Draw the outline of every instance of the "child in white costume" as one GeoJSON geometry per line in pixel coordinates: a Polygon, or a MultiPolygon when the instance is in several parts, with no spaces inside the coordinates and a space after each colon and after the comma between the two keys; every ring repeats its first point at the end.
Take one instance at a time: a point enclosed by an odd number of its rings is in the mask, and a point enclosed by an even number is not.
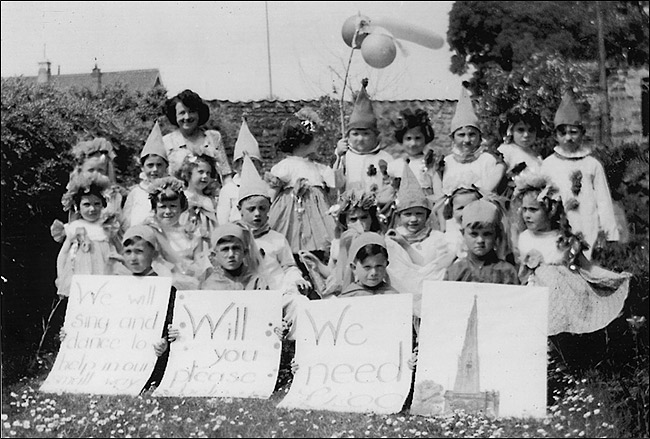
{"type": "Polygon", "coordinates": [[[141,182],[130,190],[123,209],[123,230],[127,230],[131,226],[142,224],[146,219],[152,215],[152,209],[151,202],[149,198],[149,188],[153,180],[166,176],[168,168],[168,160],[162,138],[162,133],[158,122],[156,122],[144,145],[140,155],[141,172],[141,182]]]}
{"type": "Polygon", "coordinates": [[[268,221],[271,203],[269,193],[269,188],[259,175],[249,155],[244,155],[241,174],[242,183],[239,189],[238,204],[242,219],[241,221],[252,233],[255,241],[262,254],[260,270],[264,275],[271,290],[279,290],[283,292],[283,312],[285,319],[289,322],[293,322],[300,302],[309,300],[300,293],[309,287],[309,282],[302,277],[302,273],[296,264],[289,244],[285,236],[270,228],[268,221]]]}
{"type": "Polygon", "coordinates": [[[262,168],[262,159],[259,148],[259,144],[252,134],[245,119],[243,119],[234,148],[232,165],[234,172],[233,178],[222,186],[217,202],[217,219],[219,224],[223,224],[240,220],[241,216],[238,206],[239,189],[241,184],[241,173],[242,163],[244,155],[248,155],[252,160],[259,173],[262,168]]]}
{"type": "Polygon", "coordinates": [[[568,220],[574,233],[581,233],[589,248],[584,251],[586,257],[590,260],[593,249],[604,246],[606,241],[619,241],[619,233],[607,178],[602,164],[593,156],[591,147],[582,143],[585,131],[579,111],[571,95],[567,93],[563,97],[554,119],[555,135],[558,142],[553,154],[544,159],[540,171],[549,177],[559,189],[568,220]]]}
{"type": "Polygon", "coordinates": [[[525,230],[519,235],[520,271],[519,275],[522,284],[549,287],[549,316],[548,335],[554,335],[562,332],[577,333],[589,333],[603,328],[619,315],[628,294],[630,277],[629,273],[615,273],[594,265],[584,257],[583,250],[586,244],[571,231],[558,190],[546,176],[532,173],[522,175],[516,179],[515,197],[521,200],[520,214],[525,230]]]}

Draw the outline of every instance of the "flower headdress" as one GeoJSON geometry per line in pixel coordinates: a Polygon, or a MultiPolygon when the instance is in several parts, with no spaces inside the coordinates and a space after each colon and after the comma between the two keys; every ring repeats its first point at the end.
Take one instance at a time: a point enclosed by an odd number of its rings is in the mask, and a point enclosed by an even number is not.
{"type": "Polygon", "coordinates": [[[524,194],[531,191],[540,191],[540,192],[536,199],[541,202],[547,198],[554,201],[560,201],[559,189],[551,182],[550,178],[545,175],[535,172],[524,172],[514,178],[515,188],[513,196],[515,198],[521,197],[524,194]]]}
{"type": "Polygon", "coordinates": [[[82,161],[86,158],[95,154],[102,154],[107,156],[110,160],[114,160],[116,156],[114,149],[110,141],[104,138],[95,138],[92,140],[78,142],[72,149],[73,154],[78,161],[82,161]]]}
{"type": "Polygon", "coordinates": [[[322,125],[322,120],[318,114],[314,110],[309,107],[305,107],[300,110],[294,114],[300,121],[301,125],[309,132],[313,135],[318,127],[318,126],[322,125]]]}
{"type": "Polygon", "coordinates": [[[66,192],[63,196],[61,201],[65,212],[67,211],[73,210],[75,205],[75,198],[88,194],[94,194],[104,198],[103,192],[109,188],[111,184],[109,178],[99,173],[79,172],[81,173],[73,173],[66,187],[66,192]]]}
{"type": "Polygon", "coordinates": [[[159,198],[161,194],[162,194],[168,191],[179,193],[183,192],[184,188],[184,183],[176,177],[168,176],[155,179],[148,187],[149,198],[159,198]]]}
{"type": "Polygon", "coordinates": [[[377,204],[375,193],[361,190],[348,190],[342,194],[339,201],[340,202],[333,206],[332,212],[336,214],[345,213],[357,208],[364,210],[368,210],[377,204]]]}

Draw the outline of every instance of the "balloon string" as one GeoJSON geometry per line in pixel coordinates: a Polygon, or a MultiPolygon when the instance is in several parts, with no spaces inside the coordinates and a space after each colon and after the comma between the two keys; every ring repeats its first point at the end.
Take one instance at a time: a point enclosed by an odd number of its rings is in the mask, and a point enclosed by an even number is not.
{"type": "Polygon", "coordinates": [[[344,80],[340,103],[340,120],[341,126],[342,138],[345,138],[345,134],[344,107],[344,97],[350,68],[352,59],[354,53],[356,42],[357,37],[361,28],[362,27],[358,26],[353,37],[352,42],[352,50],[351,50],[346,70],[344,80]]]}

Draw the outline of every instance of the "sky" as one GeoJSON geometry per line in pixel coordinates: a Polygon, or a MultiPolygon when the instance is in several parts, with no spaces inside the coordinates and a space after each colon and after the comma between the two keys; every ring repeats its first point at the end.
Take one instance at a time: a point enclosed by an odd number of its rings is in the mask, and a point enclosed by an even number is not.
{"type": "MultiPolygon", "coordinates": [[[[324,95],[340,98],[348,61],[351,57],[348,86],[358,91],[361,78],[369,78],[368,90],[373,99],[387,100],[416,99],[458,99],[463,78],[448,71],[452,54],[446,41],[441,49],[430,49],[403,39],[392,64],[382,69],[374,68],[365,63],[359,49],[353,50],[343,42],[341,31],[345,20],[360,13],[373,20],[390,17],[408,26],[424,27],[446,39],[449,15],[453,2],[311,2],[254,1],[250,2],[45,2],[1,1],[1,76],[37,76],[39,61],[51,61],[52,74],[90,73],[96,63],[103,72],[157,68],[170,96],[189,88],[208,100],[251,101],[272,97],[284,100],[316,99],[324,95]]],[[[351,95],[346,88],[346,100],[351,95]]]]}

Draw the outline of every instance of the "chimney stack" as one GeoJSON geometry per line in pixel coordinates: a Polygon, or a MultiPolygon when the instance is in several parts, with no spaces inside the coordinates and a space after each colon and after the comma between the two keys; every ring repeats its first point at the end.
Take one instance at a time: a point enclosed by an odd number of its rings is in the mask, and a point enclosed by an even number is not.
{"type": "Polygon", "coordinates": [[[92,71],[91,76],[96,79],[96,83],[97,87],[96,90],[98,93],[101,89],[101,75],[102,75],[101,71],[98,67],[96,63],[95,66],[92,71]]]}
{"type": "Polygon", "coordinates": [[[42,84],[48,83],[50,81],[51,73],[51,68],[50,70],[51,63],[48,61],[38,62],[39,66],[39,69],[37,79],[37,83],[42,84]]]}

